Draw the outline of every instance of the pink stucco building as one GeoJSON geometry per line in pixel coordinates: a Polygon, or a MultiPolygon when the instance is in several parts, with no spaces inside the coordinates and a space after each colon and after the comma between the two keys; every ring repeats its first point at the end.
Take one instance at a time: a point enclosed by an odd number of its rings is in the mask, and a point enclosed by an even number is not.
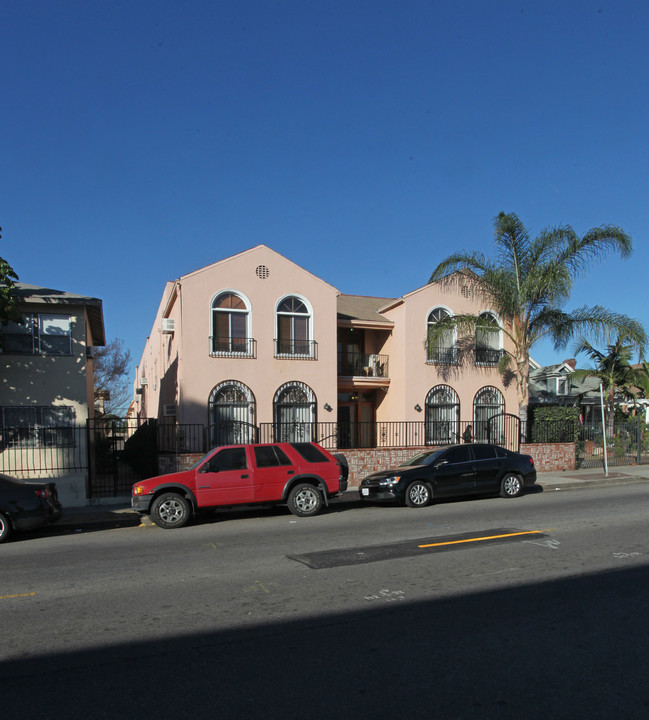
{"type": "Polygon", "coordinates": [[[334,287],[263,244],[186,275],[166,284],[152,329],[136,372],[134,406],[139,419],[152,418],[180,425],[208,426],[211,444],[230,442],[312,439],[350,448],[403,444],[402,433],[419,433],[418,444],[457,441],[469,424],[478,437],[489,421],[490,440],[500,441],[497,417],[504,413],[519,414],[515,384],[506,387],[496,366],[507,341],[500,318],[473,292],[465,277],[458,273],[447,281],[423,286],[397,298],[343,295],[334,287]],[[449,336],[432,348],[426,341],[429,326],[443,314],[486,313],[493,325],[470,339],[449,336]]]}

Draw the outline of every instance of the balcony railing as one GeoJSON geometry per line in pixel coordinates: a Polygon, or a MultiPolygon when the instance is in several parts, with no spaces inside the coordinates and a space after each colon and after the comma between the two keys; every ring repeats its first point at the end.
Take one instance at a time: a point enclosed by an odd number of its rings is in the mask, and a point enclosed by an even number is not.
{"type": "Polygon", "coordinates": [[[497,366],[504,353],[502,350],[490,348],[476,347],[475,350],[475,365],[484,365],[497,366]]]}
{"type": "Polygon", "coordinates": [[[318,360],[317,355],[318,345],[316,341],[289,339],[275,339],[275,357],[282,359],[295,359],[318,360]]]}
{"type": "Polygon", "coordinates": [[[339,353],[338,358],[338,375],[344,377],[368,377],[389,378],[389,355],[354,353],[339,353]]]}
{"type": "Polygon", "coordinates": [[[458,363],[458,352],[456,347],[444,347],[438,348],[432,347],[427,349],[427,363],[437,365],[454,365],[458,363]]]}
{"type": "Polygon", "coordinates": [[[220,357],[249,358],[255,358],[257,350],[257,343],[255,339],[251,338],[222,337],[216,337],[212,336],[209,338],[210,344],[210,355],[220,357]]]}

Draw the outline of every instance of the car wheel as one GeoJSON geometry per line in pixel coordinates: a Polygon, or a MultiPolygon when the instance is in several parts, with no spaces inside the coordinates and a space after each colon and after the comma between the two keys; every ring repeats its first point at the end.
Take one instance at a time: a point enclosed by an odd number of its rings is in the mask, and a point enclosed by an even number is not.
{"type": "Polygon", "coordinates": [[[314,515],[318,513],[322,507],[323,501],[320,491],[314,486],[308,483],[302,483],[295,486],[290,492],[288,498],[288,506],[291,512],[297,516],[302,517],[306,517],[314,515]]]}
{"type": "Polygon", "coordinates": [[[182,496],[176,493],[165,493],[156,498],[152,505],[150,513],[153,522],[161,528],[168,529],[183,527],[189,521],[190,515],[190,506],[188,501],[182,496]]]}
{"type": "Polygon", "coordinates": [[[415,508],[425,507],[431,503],[432,499],[432,493],[429,485],[422,481],[414,481],[407,487],[405,497],[405,502],[408,507],[415,508]]]}
{"type": "Polygon", "coordinates": [[[0,543],[1,543],[7,540],[11,534],[12,530],[11,523],[7,516],[0,512],[0,543]]]}
{"type": "Polygon", "coordinates": [[[508,473],[502,478],[500,495],[504,498],[513,498],[520,495],[523,487],[521,479],[516,473],[508,473]]]}

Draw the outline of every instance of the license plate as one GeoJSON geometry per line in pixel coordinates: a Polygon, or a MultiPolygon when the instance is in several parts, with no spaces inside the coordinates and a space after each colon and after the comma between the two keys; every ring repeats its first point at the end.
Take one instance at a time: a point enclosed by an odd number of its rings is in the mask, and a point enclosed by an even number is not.
{"type": "Polygon", "coordinates": [[[368,496],[369,494],[369,489],[367,488],[362,488],[361,490],[361,494],[365,496],[368,496]]]}

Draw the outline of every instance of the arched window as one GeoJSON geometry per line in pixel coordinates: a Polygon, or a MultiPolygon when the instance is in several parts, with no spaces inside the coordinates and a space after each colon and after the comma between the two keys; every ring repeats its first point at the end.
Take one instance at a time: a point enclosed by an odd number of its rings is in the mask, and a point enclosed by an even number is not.
{"type": "Polygon", "coordinates": [[[276,356],[296,356],[311,357],[313,353],[311,312],[304,300],[294,296],[289,296],[280,301],[277,307],[277,317],[276,356]]]}
{"type": "Polygon", "coordinates": [[[248,443],[254,442],[258,439],[255,424],[255,401],[252,391],[242,383],[232,380],[221,382],[212,391],[209,401],[210,442],[212,446],[248,443]]]}
{"type": "Polygon", "coordinates": [[[476,440],[480,442],[503,443],[503,426],[505,406],[503,394],[496,387],[484,387],[477,392],[474,399],[473,417],[474,421],[474,435],[476,440]]]}
{"type": "Polygon", "coordinates": [[[211,305],[212,321],[211,353],[215,355],[252,355],[252,342],[250,338],[250,314],[247,302],[237,293],[227,291],[221,293],[214,298],[211,305]]]}
{"type": "Polygon", "coordinates": [[[451,387],[444,385],[438,385],[430,390],[426,398],[425,411],[425,438],[426,444],[449,444],[459,442],[459,429],[460,407],[458,395],[451,387]]]}
{"type": "Polygon", "coordinates": [[[479,319],[476,325],[475,344],[475,360],[476,364],[487,365],[497,365],[502,355],[502,342],[501,329],[497,319],[491,312],[485,312],[480,314],[479,319]]]}
{"type": "Polygon", "coordinates": [[[453,364],[457,363],[457,350],[455,341],[456,333],[453,328],[449,328],[440,335],[434,336],[435,325],[440,322],[451,316],[451,313],[443,308],[439,307],[434,309],[429,313],[427,321],[427,362],[433,364],[453,364]]]}
{"type": "Polygon", "coordinates": [[[275,440],[286,442],[303,442],[316,440],[316,400],[312,389],[302,382],[291,382],[282,386],[277,390],[274,400],[274,412],[275,440]]]}

